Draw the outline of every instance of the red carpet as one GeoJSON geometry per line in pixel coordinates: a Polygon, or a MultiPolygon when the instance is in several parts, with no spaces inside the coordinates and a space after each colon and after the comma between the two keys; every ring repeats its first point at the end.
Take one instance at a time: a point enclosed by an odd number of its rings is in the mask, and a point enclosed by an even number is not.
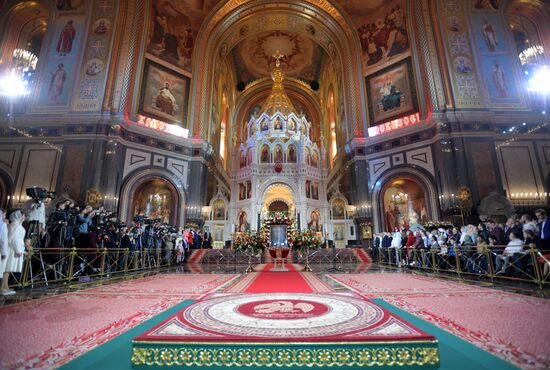
{"type": "Polygon", "coordinates": [[[110,284],[56,296],[26,301],[0,308],[0,369],[49,369],[56,368],[82,354],[177,304],[186,299],[197,298],[220,287],[236,276],[228,274],[210,275],[182,275],[171,274],[152,276],[120,283],[110,284]]]}
{"type": "Polygon", "coordinates": [[[288,272],[273,272],[269,271],[273,268],[273,264],[266,264],[263,269],[246,289],[245,292],[250,293],[279,293],[283,292],[306,293],[312,293],[314,290],[296,269],[294,265],[290,264],[287,264],[288,272]]]}
{"type": "Polygon", "coordinates": [[[353,251],[354,253],[361,263],[368,263],[372,262],[370,256],[366,253],[364,249],[360,248],[354,248],[353,251]]]}
{"type": "Polygon", "coordinates": [[[550,365],[549,327],[548,320],[550,316],[550,300],[509,293],[467,284],[407,274],[382,273],[365,275],[357,274],[347,274],[331,275],[332,278],[368,298],[379,297],[392,304],[444,329],[524,369],[545,368],[550,365]]]}

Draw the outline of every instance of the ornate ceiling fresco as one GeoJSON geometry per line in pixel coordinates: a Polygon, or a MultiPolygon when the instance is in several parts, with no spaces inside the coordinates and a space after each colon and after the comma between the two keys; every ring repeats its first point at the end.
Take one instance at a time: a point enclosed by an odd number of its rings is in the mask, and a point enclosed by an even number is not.
{"type": "Polygon", "coordinates": [[[157,58],[174,66],[190,72],[191,70],[191,60],[196,37],[203,21],[207,15],[214,7],[217,3],[217,0],[153,0],[151,4],[151,18],[147,40],[147,53],[154,58],[157,58]]]}
{"type": "Polygon", "coordinates": [[[287,31],[269,31],[254,35],[246,39],[233,49],[230,55],[233,58],[238,80],[247,83],[259,78],[269,76],[274,66],[274,60],[272,56],[278,51],[285,56],[281,60],[281,66],[287,76],[297,78],[308,82],[318,79],[319,75],[321,62],[324,55],[322,48],[309,38],[287,31]]]}

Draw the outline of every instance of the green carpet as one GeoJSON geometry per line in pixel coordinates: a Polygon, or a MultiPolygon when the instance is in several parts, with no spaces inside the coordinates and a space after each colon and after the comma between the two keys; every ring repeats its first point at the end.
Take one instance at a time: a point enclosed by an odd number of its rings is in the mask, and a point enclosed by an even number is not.
{"type": "MultiPolygon", "coordinates": [[[[505,370],[517,369],[518,368],[497,357],[435,326],[391,305],[380,299],[373,299],[376,303],[401,317],[426,332],[436,337],[439,341],[440,360],[441,364],[440,369],[449,370],[461,370],[465,369],[474,370],[494,369],[505,370]]],[[[130,360],[132,348],[131,339],[147,330],[193,302],[192,300],[187,300],[169,309],[157,316],[139,325],[125,333],[79,357],[59,369],[66,370],[100,369],[119,370],[132,370],[130,360]]]]}
{"type": "Polygon", "coordinates": [[[517,370],[518,368],[502,359],[459,338],[450,333],[431,324],[388,303],[381,299],[372,299],[372,301],[395,314],[424,331],[436,337],[439,342],[440,369],[447,370],[462,370],[466,369],[473,370],[517,370]]]}

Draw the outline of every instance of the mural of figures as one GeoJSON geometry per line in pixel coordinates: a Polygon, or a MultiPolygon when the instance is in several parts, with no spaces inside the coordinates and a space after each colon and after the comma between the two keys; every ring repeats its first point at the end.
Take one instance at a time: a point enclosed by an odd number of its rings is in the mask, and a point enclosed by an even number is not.
{"type": "Polygon", "coordinates": [[[269,159],[270,155],[269,146],[265,145],[263,145],[261,149],[260,162],[263,163],[269,163],[269,159]]]}
{"type": "Polygon", "coordinates": [[[213,216],[214,220],[225,220],[225,204],[223,200],[219,199],[217,199],[213,204],[213,216]]]}
{"type": "Polygon", "coordinates": [[[318,200],[319,198],[319,184],[314,182],[311,186],[311,198],[315,200],[318,200]]]}
{"type": "Polygon", "coordinates": [[[311,182],[310,180],[306,180],[305,191],[306,189],[306,198],[311,198],[311,182]]]}
{"type": "Polygon", "coordinates": [[[502,98],[508,98],[508,93],[505,74],[497,60],[493,61],[492,77],[497,93],[497,97],[502,98]]]}
{"type": "Polygon", "coordinates": [[[296,163],[297,159],[296,153],[296,149],[294,145],[290,145],[288,148],[288,150],[287,159],[289,163],[296,163]]]}
{"type": "Polygon", "coordinates": [[[252,163],[252,150],[250,147],[247,151],[246,159],[247,165],[253,164],[252,163]]]}
{"type": "Polygon", "coordinates": [[[425,196],[423,190],[415,181],[409,179],[400,178],[389,181],[383,188],[382,195],[385,225],[386,231],[392,231],[403,228],[408,229],[413,225],[422,223],[428,221],[427,205],[425,196]]]}
{"type": "Polygon", "coordinates": [[[455,59],[454,63],[456,70],[457,73],[464,74],[470,74],[472,71],[472,64],[470,60],[466,57],[460,56],[455,59]]]}
{"type": "Polygon", "coordinates": [[[251,199],[252,191],[252,184],[250,180],[246,182],[246,197],[247,199],[251,199]]]}
{"type": "Polygon", "coordinates": [[[369,95],[369,108],[371,109],[374,120],[378,123],[406,113],[412,111],[415,106],[415,100],[412,94],[410,78],[408,68],[409,62],[405,61],[395,66],[390,67],[371,76],[366,79],[369,95]]]}
{"type": "Polygon", "coordinates": [[[187,105],[189,89],[189,78],[174,73],[151,61],[147,61],[144,73],[144,80],[140,97],[140,112],[146,115],[171,123],[182,124],[185,122],[187,114],[187,105]]]}
{"type": "Polygon", "coordinates": [[[56,70],[51,73],[51,77],[48,89],[48,94],[50,101],[54,102],[54,103],[58,101],[58,99],[61,95],[63,93],[63,89],[65,85],[66,77],[66,72],[64,68],[64,63],[59,63],[56,70]]]}
{"type": "Polygon", "coordinates": [[[45,64],[41,75],[39,92],[37,98],[36,104],[39,106],[57,106],[61,107],[67,105],[71,96],[72,85],[76,79],[74,78],[76,66],[79,56],[76,51],[80,49],[80,45],[83,34],[84,24],[84,16],[60,16],[53,25],[55,38],[44,59],[45,64]]]}
{"type": "Polygon", "coordinates": [[[319,158],[316,152],[314,151],[311,156],[310,166],[311,165],[313,167],[318,167],[319,165],[319,158]]]}
{"type": "Polygon", "coordinates": [[[101,18],[94,22],[93,29],[95,34],[103,34],[108,32],[111,26],[111,22],[107,19],[103,18],[101,18]]]}
{"type": "Polygon", "coordinates": [[[488,51],[492,52],[496,52],[498,44],[496,31],[495,30],[492,24],[487,20],[485,20],[482,29],[483,38],[484,38],[488,51]]]}
{"type": "Polygon", "coordinates": [[[345,7],[350,8],[353,20],[356,25],[363,51],[363,60],[364,68],[367,74],[374,72],[383,65],[402,59],[410,54],[407,27],[407,22],[405,14],[405,0],[396,0],[384,1],[381,5],[378,1],[372,5],[373,9],[363,1],[357,0],[352,0],[345,7]]]}
{"type": "Polygon", "coordinates": [[[238,229],[239,232],[244,232],[249,230],[250,229],[250,225],[247,218],[247,214],[245,211],[241,211],[238,218],[239,222],[238,229]]]}
{"type": "Polygon", "coordinates": [[[57,0],[56,2],[56,6],[58,10],[58,11],[62,12],[69,11],[71,12],[83,10],[84,6],[84,0],[57,0]]]}
{"type": "Polygon", "coordinates": [[[335,200],[332,206],[332,218],[341,220],[345,218],[345,205],[344,201],[340,200],[335,200]]]}
{"type": "Polygon", "coordinates": [[[159,179],[148,181],[137,187],[133,200],[133,212],[135,216],[139,215],[151,219],[159,219],[163,222],[168,223],[172,222],[172,211],[176,198],[175,191],[173,188],[167,181],[159,179]]]}
{"type": "Polygon", "coordinates": [[[64,26],[59,35],[56,50],[59,56],[65,56],[71,53],[76,35],[76,29],[73,24],[73,20],[69,20],[65,26],[64,26]]]}
{"type": "Polygon", "coordinates": [[[246,165],[246,157],[244,151],[240,151],[240,155],[239,162],[240,168],[244,168],[246,165]]]}
{"type": "Polygon", "coordinates": [[[318,232],[321,231],[320,218],[320,211],[318,210],[313,210],[310,215],[310,219],[308,222],[308,229],[318,232]]]}
{"type": "Polygon", "coordinates": [[[239,200],[242,200],[246,199],[246,187],[244,183],[239,183],[239,200]]]}
{"type": "Polygon", "coordinates": [[[283,160],[283,154],[282,147],[278,145],[275,147],[274,156],[274,162],[282,162],[283,160]]]}
{"type": "Polygon", "coordinates": [[[340,224],[335,224],[333,227],[334,233],[333,231],[333,236],[334,240],[338,241],[340,240],[344,240],[344,226],[346,225],[340,224]]]}
{"type": "Polygon", "coordinates": [[[181,0],[176,2],[163,0],[155,0],[151,2],[151,19],[150,23],[146,49],[147,53],[177,67],[181,68],[187,71],[191,72],[191,63],[195,40],[199,29],[204,18],[216,4],[216,0],[206,0],[202,1],[188,0],[181,0]]]}

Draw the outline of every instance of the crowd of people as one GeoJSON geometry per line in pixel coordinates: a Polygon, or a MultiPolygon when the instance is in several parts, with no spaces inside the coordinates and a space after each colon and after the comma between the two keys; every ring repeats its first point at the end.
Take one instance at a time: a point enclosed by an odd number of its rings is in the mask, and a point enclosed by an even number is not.
{"type": "MultiPolygon", "coordinates": [[[[22,273],[24,259],[31,247],[50,252],[44,253],[43,262],[52,264],[67,254],[67,248],[75,247],[82,251],[83,258],[93,259],[99,249],[118,250],[117,256],[123,256],[120,250],[127,250],[132,253],[145,251],[159,253],[167,263],[176,264],[185,263],[192,249],[211,248],[212,242],[211,234],[207,232],[201,233],[198,229],[178,227],[164,223],[159,219],[148,219],[137,215],[129,225],[122,222],[113,214],[100,207],[96,209],[89,205],[82,207],[76,205],[70,199],[56,202],[52,211],[48,212],[46,204],[41,200],[30,199],[21,209],[12,210],[9,214],[0,209],[0,276],[2,280],[0,295],[10,295],[15,293],[8,285],[11,274],[17,275],[22,273]]],[[[97,268],[92,265],[81,269],[84,274],[90,268],[90,273],[97,272],[97,268]]]]}
{"type": "Polygon", "coordinates": [[[458,260],[463,270],[478,274],[488,273],[488,263],[492,263],[494,273],[498,275],[509,275],[514,273],[510,267],[515,266],[522,270],[527,270],[535,263],[530,252],[534,250],[537,256],[536,261],[541,264],[544,277],[550,276],[550,219],[544,209],[538,209],[535,213],[535,219],[528,214],[508,218],[504,225],[492,220],[481,222],[476,226],[471,224],[459,228],[455,227],[426,230],[419,225],[411,230],[397,229],[392,232],[385,232],[373,235],[373,257],[375,261],[381,260],[401,266],[452,269],[456,268],[458,260]]]}

